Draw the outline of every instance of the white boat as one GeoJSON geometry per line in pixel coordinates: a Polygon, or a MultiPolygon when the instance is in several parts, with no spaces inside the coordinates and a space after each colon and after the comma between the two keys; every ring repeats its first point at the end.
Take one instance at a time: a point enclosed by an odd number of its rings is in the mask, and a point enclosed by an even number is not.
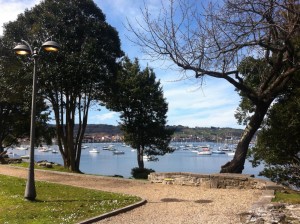
{"type": "Polygon", "coordinates": [[[205,146],[199,146],[199,147],[201,151],[200,151],[196,154],[201,155],[210,155],[213,153],[211,152],[209,147],[211,146],[207,145],[205,146]]]}
{"type": "Polygon", "coordinates": [[[118,155],[125,154],[125,152],[123,151],[116,150],[114,151],[113,152],[114,155],[118,155]]]}
{"type": "Polygon", "coordinates": [[[214,150],[213,149],[212,154],[225,154],[225,152],[220,150],[214,150]]]}
{"type": "Polygon", "coordinates": [[[28,147],[21,146],[19,147],[15,147],[15,149],[20,150],[28,150],[28,147]]]}
{"type": "Polygon", "coordinates": [[[53,153],[55,154],[58,153],[58,150],[53,149],[52,152],[53,153]]]}
{"type": "Polygon", "coordinates": [[[81,149],[85,149],[90,147],[89,146],[85,145],[83,145],[82,144],[81,149]]]}
{"type": "Polygon", "coordinates": [[[100,151],[95,148],[94,148],[88,152],[92,153],[100,153],[100,151]]]}
{"type": "Polygon", "coordinates": [[[44,146],[40,147],[39,146],[39,151],[42,152],[47,152],[52,151],[52,149],[44,146]]]}
{"type": "Polygon", "coordinates": [[[198,150],[203,151],[210,151],[210,146],[208,145],[203,145],[201,146],[202,145],[198,146],[198,150]]]}
{"type": "Polygon", "coordinates": [[[202,151],[198,152],[198,155],[210,155],[213,153],[210,151],[202,151]]]}
{"type": "Polygon", "coordinates": [[[235,152],[228,152],[227,155],[230,156],[234,156],[235,154],[235,152]]]}
{"type": "Polygon", "coordinates": [[[157,159],[155,156],[151,155],[144,155],[143,158],[143,160],[150,161],[156,161],[157,159]]]}
{"type": "Polygon", "coordinates": [[[29,159],[31,157],[28,155],[19,156],[23,159],[29,159]]]}
{"type": "Polygon", "coordinates": [[[227,151],[225,152],[231,151],[231,150],[227,144],[226,143],[222,149],[220,150],[225,151],[227,151]]]}
{"type": "Polygon", "coordinates": [[[106,146],[103,146],[103,150],[106,150],[115,151],[114,145],[110,145],[106,146]]]}

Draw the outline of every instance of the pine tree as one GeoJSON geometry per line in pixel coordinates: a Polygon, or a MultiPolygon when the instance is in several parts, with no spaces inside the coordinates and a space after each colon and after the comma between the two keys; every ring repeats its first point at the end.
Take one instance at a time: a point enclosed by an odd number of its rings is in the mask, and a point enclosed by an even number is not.
{"type": "Polygon", "coordinates": [[[165,153],[172,152],[172,150],[169,146],[169,144],[173,130],[166,128],[166,114],[168,110],[168,105],[165,98],[163,96],[163,90],[161,86],[160,81],[156,81],[156,76],[152,69],[148,67],[141,71],[139,63],[137,58],[133,63],[126,56],[122,62],[122,68],[119,73],[114,90],[114,100],[107,105],[110,108],[121,113],[120,117],[121,119],[121,128],[124,133],[124,138],[125,142],[135,149],[137,149],[137,157],[138,167],[144,169],[143,155],[164,155],[165,153]]]}

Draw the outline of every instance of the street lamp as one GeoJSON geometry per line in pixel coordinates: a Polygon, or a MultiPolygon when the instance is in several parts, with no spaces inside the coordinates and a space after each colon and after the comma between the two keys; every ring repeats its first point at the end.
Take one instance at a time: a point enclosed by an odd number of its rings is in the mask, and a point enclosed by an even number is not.
{"type": "Polygon", "coordinates": [[[26,185],[25,193],[24,197],[29,200],[35,200],[36,196],[35,182],[34,177],[34,152],[35,132],[36,110],[36,85],[37,81],[36,72],[36,65],[38,57],[38,55],[41,49],[51,52],[57,52],[60,48],[59,44],[54,41],[47,41],[43,43],[39,50],[36,46],[32,51],[32,48],[28,42],[22,39],[22,43],[17,45],[13,50],[19,55],[30,55],[33,60],[34,67],[33,70],[33,79],[32,96],[31,115],[30,138],[30,151],[29,164],[28,177],[26,185]]]}

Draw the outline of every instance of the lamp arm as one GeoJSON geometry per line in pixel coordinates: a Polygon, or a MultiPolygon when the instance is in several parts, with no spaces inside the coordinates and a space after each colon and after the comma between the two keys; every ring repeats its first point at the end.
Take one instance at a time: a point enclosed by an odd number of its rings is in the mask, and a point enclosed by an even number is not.
{"type": "Polygon", "coordinates": [[[21,41],[25,44],[27,45],[25,46],[28,46],[30,50],[32,56],[33,52],[33,51],[30,44],[26,41],[22,39],[21,41]]]}
{"type": "Polygon", "coordinates": [[[43,41],[45,42],[51,40],[52,40],[53,35],[52,35],[48,37],[43,41]]]}

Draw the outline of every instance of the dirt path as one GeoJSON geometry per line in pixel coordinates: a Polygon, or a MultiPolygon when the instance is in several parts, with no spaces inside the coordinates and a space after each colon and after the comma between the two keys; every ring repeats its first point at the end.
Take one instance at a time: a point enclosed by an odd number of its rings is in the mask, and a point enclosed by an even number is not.
{"type": "MultiPolygon", "coordinates": [[[[92,175],[72,174],[53,172],[35,170],[35,176],[36,180],[40,180],[69,185],[95,189],[106,191],[122,193],[140,196],[149,202],[145,205],[125,213],[101,221],[98,223],[127,224],[148,224],[153,223],[157,224],[164,223],[170,224],[219,223],[225,224],[234,223],[240,223],[239,214],[248,212],[252,204],[257,201],[261,194],[260,190],[215,189],[204,189],[197,187],[180,186],[174,185],[152,184],[146,181],[141,181],[94,176],[92,175]]],[[[8,175],[27,178],[27,170],[4,165],[0,165],[0,174],[8,175]]]]}

